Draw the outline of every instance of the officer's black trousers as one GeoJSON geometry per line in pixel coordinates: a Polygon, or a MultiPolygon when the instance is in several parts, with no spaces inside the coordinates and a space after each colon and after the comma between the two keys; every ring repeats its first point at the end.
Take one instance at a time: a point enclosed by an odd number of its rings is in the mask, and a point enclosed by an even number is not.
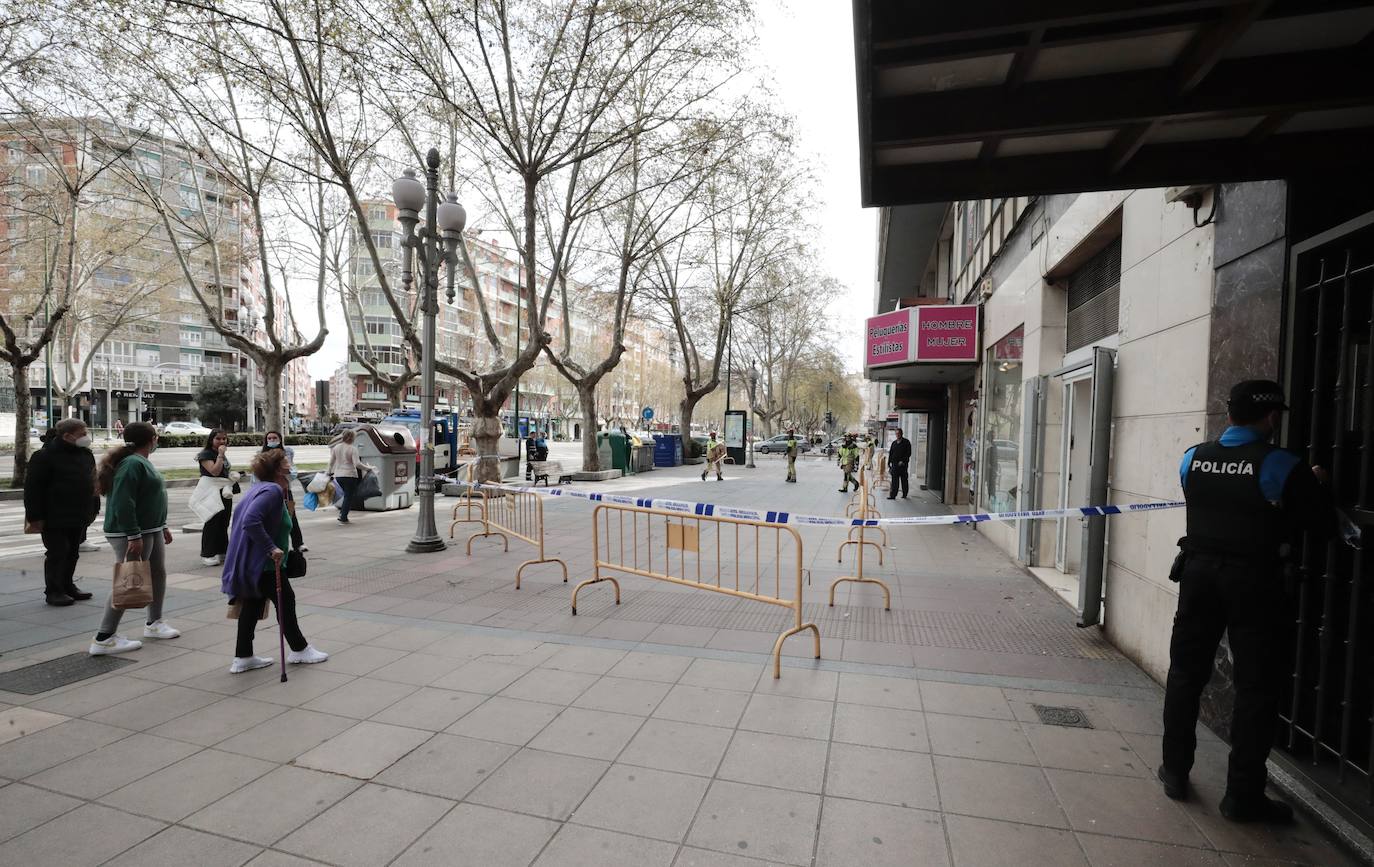
{"type": "Polygon", "coordinates": [[[1170,662],[1164,708],[1163,764],[1171,771],[1186,775],[1193,765],[1200,697],[1212,673],[1215,654],[1224,630],[1228,636],[1234,664],[1234,699],[1227,792],[1243,799],[1261,794],[1267,781],[1266,761],[1275,736],[1282,679],[1284,602],[1277,565],[1190,555],[1183,571],[1170,648],[1170,662]]]}

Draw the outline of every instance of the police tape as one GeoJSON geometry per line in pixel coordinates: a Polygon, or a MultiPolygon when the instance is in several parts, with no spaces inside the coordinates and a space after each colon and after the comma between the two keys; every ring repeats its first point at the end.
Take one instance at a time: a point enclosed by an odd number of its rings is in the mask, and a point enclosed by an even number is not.
{"type": "Polygon", "coordinates": [[[1186,505],[1181,501],[1092,506],[1020,511],[859,519],[795,514],[787,511],[753,509],[663,498],[642,498],[553,487],[514,486],[483,483],[475,483],[471,486],[476,489],[536,494],[547,497],[565,497],[609,504],[662,510],[689,515],[728,518],[778,524],[821,526],[905,526],[969,524],[995,521],[1006,522],[1073,517],[1091,517],[1130,514],[1180,508],[1186,505]]]}

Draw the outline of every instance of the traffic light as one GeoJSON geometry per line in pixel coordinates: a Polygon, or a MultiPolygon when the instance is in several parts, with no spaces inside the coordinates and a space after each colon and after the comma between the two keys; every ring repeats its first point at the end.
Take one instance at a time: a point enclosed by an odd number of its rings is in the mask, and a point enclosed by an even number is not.
{"type": "Polygon", "coordinates": [[[834,420],[833,417],[833,413],[827,411],[825,415],[825,422],[827,426],[832,425],[834,420]]]}

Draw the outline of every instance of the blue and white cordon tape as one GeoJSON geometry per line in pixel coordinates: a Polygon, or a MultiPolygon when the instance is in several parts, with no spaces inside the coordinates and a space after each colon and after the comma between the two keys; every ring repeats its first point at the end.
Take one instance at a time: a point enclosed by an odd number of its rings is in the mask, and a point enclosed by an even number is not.
{"type": "Polygon", "coordinates": [[[820,526],[947,525],[999,521],[1009,522],[1052,518],[1105,516],[1174,509],[1186,505],[1181,501],[1173,501],[1004,512],[860,519],[796,514],[779,510],[762,510],[662,498],[644,498],[560,488],[519,486],[474,483],[472,487],[520,493],[532,493],[548,497],[569,497],[593,502],[641,508],[651,508],[683,514],[757,521],[768,523],[820,526]]]}

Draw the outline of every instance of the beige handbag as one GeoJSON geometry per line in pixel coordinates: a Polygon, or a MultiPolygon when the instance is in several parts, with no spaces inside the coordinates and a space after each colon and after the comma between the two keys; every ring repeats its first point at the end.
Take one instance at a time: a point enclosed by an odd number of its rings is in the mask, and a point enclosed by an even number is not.
{"type": "Polygon", "coordinates": [[[115,609],[124,610],[146,608],[153,601],[150,562],[142,560],[127,560],[114,564],[112,605],[115,609]]]}

